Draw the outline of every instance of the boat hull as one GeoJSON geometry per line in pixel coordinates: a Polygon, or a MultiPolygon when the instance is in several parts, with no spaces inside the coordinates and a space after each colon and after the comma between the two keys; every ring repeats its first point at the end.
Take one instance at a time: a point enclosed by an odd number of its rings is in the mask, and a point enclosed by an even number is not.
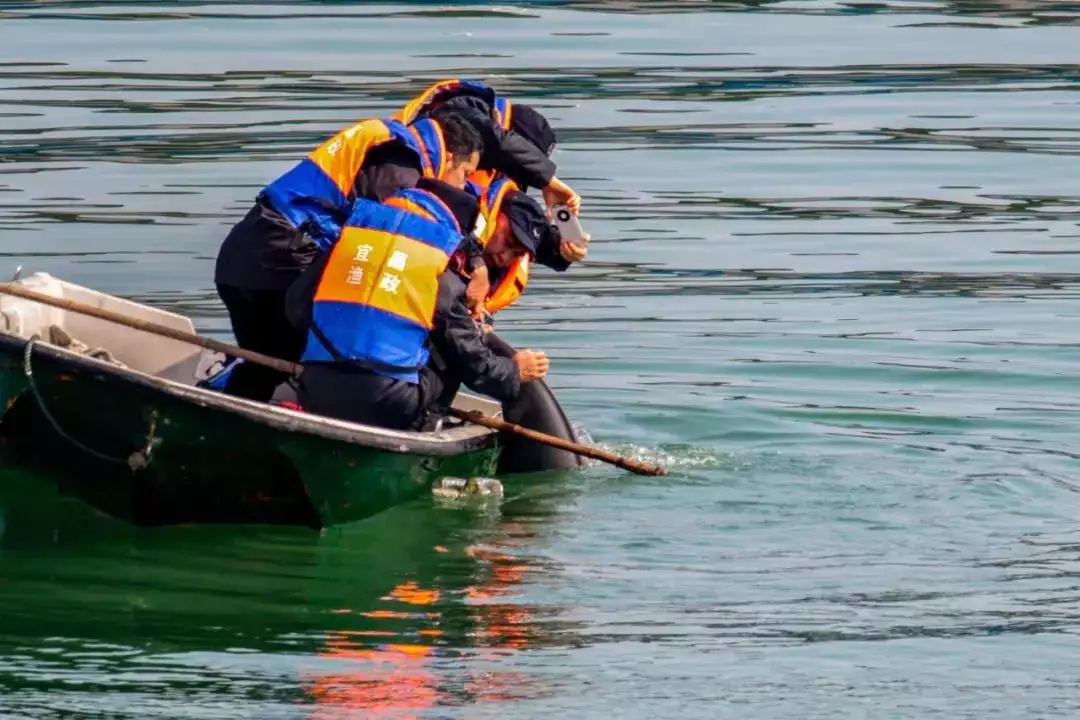
{"type": "Polygon", "coordinates": [[[0,426],[4,454],[16,462],[35,466],[68,492],[110,515],[141,525],[193,523],[266,523],[299,525],[317,528],[363,519],[425,494],[438,476],[465,476],[494,473],[500,449],[496,433],[463,434],[454,443],[415,438],[416,434],[385,433],[245,401],[126,370],[42,344],[33,346],[29,379],[25,368],[26,340],[0,333],[0,407],[6,408],[0,426]]]}

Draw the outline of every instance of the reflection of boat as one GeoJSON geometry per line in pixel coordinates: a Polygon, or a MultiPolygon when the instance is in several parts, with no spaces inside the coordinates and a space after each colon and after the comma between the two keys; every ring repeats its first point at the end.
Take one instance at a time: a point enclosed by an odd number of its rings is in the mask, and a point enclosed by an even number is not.
{"type": "MultiPolygon", "coordinates": [[[[7,632],[0,640],[0,662],[31,647],[54,648],[48,659],[49,673],[77,672],[90,682],[110,682],[132,671],[131,658],[152,663],[158,672],[153,683],[163,703],[183,701],[196,681],[202,687],[227,686],[230,702],[256,703],[270,715],[269,701],[310,703],[308,718],[383,717],[396,713],[428,713],[441,707],[541,698],[548,688],[524,667],[506,668],[507,654],[580,642],[574,622],[561,620],[558,606],[536,607],[518,596],[525,581],[552,569],[552,561],[535,557],[533,533],[546,527],[566,493],[557,490],[565,474],[539,488],[523,478],[506,480],[513,497],[499,511],[445,510],[422,501],[403,504],[364,523],[353,523],[314,533],[295,527],[176,526],[145,532],[96,513],[85,504],[58,496],[52,487],[25,473],[0,468],[0,514],[8,523],[0,542],[4,588],[0,602],[7,632]],[[97,647],[94,667],[85,664],[97,647]]],[[[48,709],[53,699],[34,696],[39,712],[48,709]]]]}
{"type": "MultiPolygon", "coordinates": [[[[0,408],[5,408],[0,432],[19,460],[62,470],[61,486],[98,508],[132,522],[155,525],[190,522],[258,522],[323,526],[367,517],[425,492],[435,478],[447,475],[463,476],[494,473],[503,442],[495,431],[449,418],[437,433],[401,432],[319,417],[287,408],[230,397],[196,384],[209,359],[204,352],[184,343],[16,297],[0,296],[0,408]],[[80,342],[83,352],[72,350],[80,342]]],[[[36,292],[75,301],[186,332],[195,331],[188,318],[37,274],[19,282],[36,292]]],[[[460,393],[454,406],[500,415],[498,403],[460,393]]]]}

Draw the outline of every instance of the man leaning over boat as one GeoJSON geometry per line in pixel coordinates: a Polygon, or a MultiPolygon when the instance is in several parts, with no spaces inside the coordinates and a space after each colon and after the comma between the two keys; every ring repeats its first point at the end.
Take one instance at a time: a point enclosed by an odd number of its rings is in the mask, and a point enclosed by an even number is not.
{"type": "MultiPolygon", "coordinates": [[[[383,200],[402,188],[414,187],[420,177],[438,178],[475,171],[475,162],[468,168],[457,167],[455,158],[467,158],[482,149],[482,139],[473,127],[458,117],[448,116],[437,122],[427,117],[407,125],[395,120],[365,120],[341,131],[261,191],[249,213],[233,227],[220,248],[215,270],[215,284],[229,314],[236,341],[241,347],[293,362],[299,359],[307,336],[290,325],[285,318],[284,299],[288,288],[315,259],[329,249],[337,239],[356,199],[383,200]]],[[[225,392],[258,401],[269,401],[285,374],[247,362],[236,366],[229,376],[225,392]]]]}
{"type": "MultiPolygon", "coordinates": [[[[438,81],[387,120],[366,120],[340,131],[260,192],[252,209],[234,227],[219,250],[214,281],[227,310],[239,346],[288,360],[297,360],[307,337],[284,321],[283,299],[287,288],[314,259],[333,245],[356,198],[381,201],[397,190],[414,186],[420,177],[443,178],[447,168],[442,158],[467,152],[479,134],[480,162],[468,175],[478,196],[499,174],[514,179],[524,191],[529,186],[541,188],[548,204],[564,203],[576,213],[581,201],[571,188],[557,178],[551,156],[557,136],[543,114],[524,104],[512,104],[483,83],[457,79],[438,81]]],[[[239,364],[230,372],[224,389],[227,393],[266,402],[285,375],[257,365],[239,364]]],[[[477,251],[469,253],[470,289],[474,309],[490,288],[486,268],[477,251]]]]}
{"type": "MultiPolygon", "coordinates": [[[[565,204],[576,216],[580,207],[580,196],[556,176],[557,167],[551,157],[557,143],[557,136],[546,117],[530,105],[509,100],[484,83],[465,79],[448,79],[435,82],[398,112],[393,118],[402,122],[413,122],[424,117],[440,121],[450,116],[464,119],[481,135],[484,145],[477,170],[469,175],[469,189],[480,198],[500,179],[509,179],[521,193],[538,187],[548,208],[565,204]]],[[[478,252],[468,252],[466,267],[469,274],[468,295],[470,308],[478,315],[482,312],[482,303],[492,290],[494,279],[489,278],[487,266],[478,252]]],[[[582,260],[585,254],[574,247],[564,250],[564,255],[571,262],[582,260]]]]}
{"type": "Polygon", "coordinates": [[[489,86],[478,81],[463,79],[449,79],[435,82],[392,117],[400,122],[409,123],[425,118],[441,121],[450,116],[461,118],[470,124],[482,137],[484,146],[477,169],[467,179],[484,188],[500,174],[510,178],[524,191],[533,188],[540,189],[547,206],[566,205],[577,215],[580,205],[580,196],[556,176],[556,164],[550,158],[556,146],[557,137],[546,117],[536,109],[524,103],[512,103],[489,86]]]}
{"type": "MultiPolygon", "coordinates": [[[[586,258],[587,252],[585,248],[562,239],[557,228],[546,222],[542,209],[510,177],[500,176],[479,192],[480,211],[477,226],[472,239],[478,247],[491,281],[486,284],[486,292],[479,296],[473,296],[474,284],[470,282],[467,294],[470,308],[478,319],[490,316],[514,303],[524,292],[529,280],[531,265],[537,262],[559,272],[567,270],[571,264],[586,258]],[[514,239],[523,233],[536,233],[536,247],[529,253],[516,252],[514,239]]],[[[592,238],[585,232],[583,242],[588,243],[592,238]]]]}
{"type": "MultiPolygon", "coordinates": [[[[550,365],[544,353],[524,349],[507,358],[498,355],[488,347],[466,304],[465,253],[460,249],[465,235],[474,225],[479,208],[475,196],[446,182],[424,179],[413,189],[399,191],[382,204],[358,200],[337,244],[291,289],[289,301],[294,321],[309,327],[297,397],[305,411],[355,422],[405,430],[424,430],[448,407],[461,384],[505,403],[516,399],[522,383],[544,378],[550,365]]],[[[536,253],[545,228],[552,228],[537,205],[534,227],[524,228],[505,243],[506,257],[536,253]]]]}

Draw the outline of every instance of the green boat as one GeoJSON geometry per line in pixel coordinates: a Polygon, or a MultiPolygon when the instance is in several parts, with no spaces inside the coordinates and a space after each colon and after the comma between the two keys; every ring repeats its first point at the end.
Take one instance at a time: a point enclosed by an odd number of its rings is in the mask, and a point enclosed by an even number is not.
{"type": "MultiPolygon", "coordinates": [[[[198,384],[221,358],[189,344],[13,296],[0,296],[0,435],[4,462],[30,466],[54,480],[62,490],[111,515],[142,526],[193,523],[262,523],[300,525],[317,528],[363,519],[428,492],[435,479],[578,466],[578,460],[567,452],[537,452],[535,443],[513,440],[487,428],[449,418],[433,432],[402,432],[325,418],[274,403],[266,404],[228,396],[198,384]]],[[[82,287],[39,273],[17,281],[29,289],[194,334],[190,318],[82,287]]],[[[562,427],[561,435],[573,440],[573,431],[548,388],[537,386],[542,403],[532,398],[525,413],[543,408],[542,430],[562,427]]],[[[500,417],[498,402],[460,392],[453,406],[500,417]]]]}

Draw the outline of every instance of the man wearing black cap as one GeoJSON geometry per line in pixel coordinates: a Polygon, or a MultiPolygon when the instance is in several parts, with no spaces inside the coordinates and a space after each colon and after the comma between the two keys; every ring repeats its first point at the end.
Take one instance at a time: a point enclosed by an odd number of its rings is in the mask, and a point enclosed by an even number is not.
{"type": "Polygon", "coordinates": [[[498,284],[497,272],[508,268],[523,250],[527,250],[533,261],[559,271],[567,270],[572,261],[586,256],[583,248],[572,255],[570,250],[565,249],[566,241],[562,241],[558,228],[552,225],[541,208],[533,199],[521,192],[511,192],[503,202],[495,219],[496,227],[483,251],[485,260],[495,279],[494,285],[498,284]]]}
{"type": "Polygon", "coordinates": [[[539,204],[531,197],[520,191],[511,179],[499,178],[481,198],[481,216],[472,242],[464,244],[467,254],[467,267],[472,273],[467,293],[467,300],[475,318],[482,319],[513,304],[525,290],[530,278],[532,266],[539,263],[560,272],[586,257],[589,235],[585,233],[580,244],[562,238],[558,227],[552,224],[539,204]],[[514,256],[507,253],[507,248],[515,239],[530,249],[526,257],[521,254],[514,256]],[[485,272],[484,283],[475,283],[477,260],[485,272]]]}
{"type": "MultiPolygon", "coordinates": [[[[504,402],[513,400],[519,393],[521,383],[544,378],[550,364],[542,351],[521,350],[509,357],[498,355],[489,348],[469,312],[465,298],[466,282],[459,273],[463,270],[464,252],[458,251],[451,259],[450,267],[439,276],[437,299],[428,338],[429,362],[419,373],[418,382],[398,379],[379,372],[341,362],[306,365],[297,399],[306,411],[346,420],[396,429],[423,430],[449,406],[461,385],[504,402]]],[[[416,187],[439,197],[451,211],[462,228],[473,228],[478,210],[478,203],[473,195],[436,180],[422,179],[416,187]]],[[[290,292],[291,317],[296,323],[309,322],[314,286],[309,284],[301,294],[299,283],[290,292]]],[[[536,246],[526,244],[519,247],[504,248],[504,252],[535,252],[536,246]]],[[[315,277],[322,273],[318,262],[308,273],[315,277]]]]}
{"type": "MultiPolygon", "coordinates": [[[[483,333],[470,312],[466,297],[468,256],[465,250],[459,250],[440,279],[435,325],[430,337],[431,356],[422,381],[424,402],[415,428],[429,427],[433,418],[443,416],[462,384],[504,402],[512,401],[520,394],[517,385],[528,380],[543,379],[549,368],[549,362],[544,352],[531,350],[513,351],[489,332],[483,333]],[[514,384],[513,373],[504,368],[508,359],[517,366],[519,381],[514,384]],[[475,384],[477,378],[484,378],[488,390],[475,384]]],[[[551,225],[539,205],[523,193],[515,193],[483,253],[483,260],[493,276],[497,277],[523,255],[548,259],[551,253],[557,254],[559,242],[558,229],[551,225]]],[[[436,192],[449,206],[465,209],[473,196],[463,192],[454,200],[422,181],[421,186],[436,192]]],[[[479,209],[474,204],[465,214],[466,227],[472,227],[479,209]]]]}
{"type": "Polygon", "coordinates": [[[474,127],[484,140],[484,149],[478,167],[482,174],[497,171],[511,178],[524,190],[536,188],[541,190],[546,204],[550,207],[563,203],[576,214],[580,205],[580,197],[556,176],[556,165],[550,158],[557,142],[556,134],[543,114],[527,104],[508,102],[485,84],[471,80],[443,80],[437,82],[410,103],[398,117],[404,122],[411,122],[418,118],[429,117],[437,121],[451,115],[461,118],[474,127]]]}
{"type": "Polygon", "coordinates": [[[496,170],[511,178],[522,188],[541,188],[546,203],[550,206],[564,204],[576,212],[580,204],[580,197],[556,176],[556,164],[549,158],[557,143],[556,134],[544,116],[529,105],[514,103],[511,129],[505,132],[492,118],[490,108],[482,99],[472,96],[459,96],[448,101],[431,111],[430,117],[437,121],[448,116],[457,116],[469,123],[479,132],[484,141],[485,150],[478,165],[480,171],[496,170]]]}

